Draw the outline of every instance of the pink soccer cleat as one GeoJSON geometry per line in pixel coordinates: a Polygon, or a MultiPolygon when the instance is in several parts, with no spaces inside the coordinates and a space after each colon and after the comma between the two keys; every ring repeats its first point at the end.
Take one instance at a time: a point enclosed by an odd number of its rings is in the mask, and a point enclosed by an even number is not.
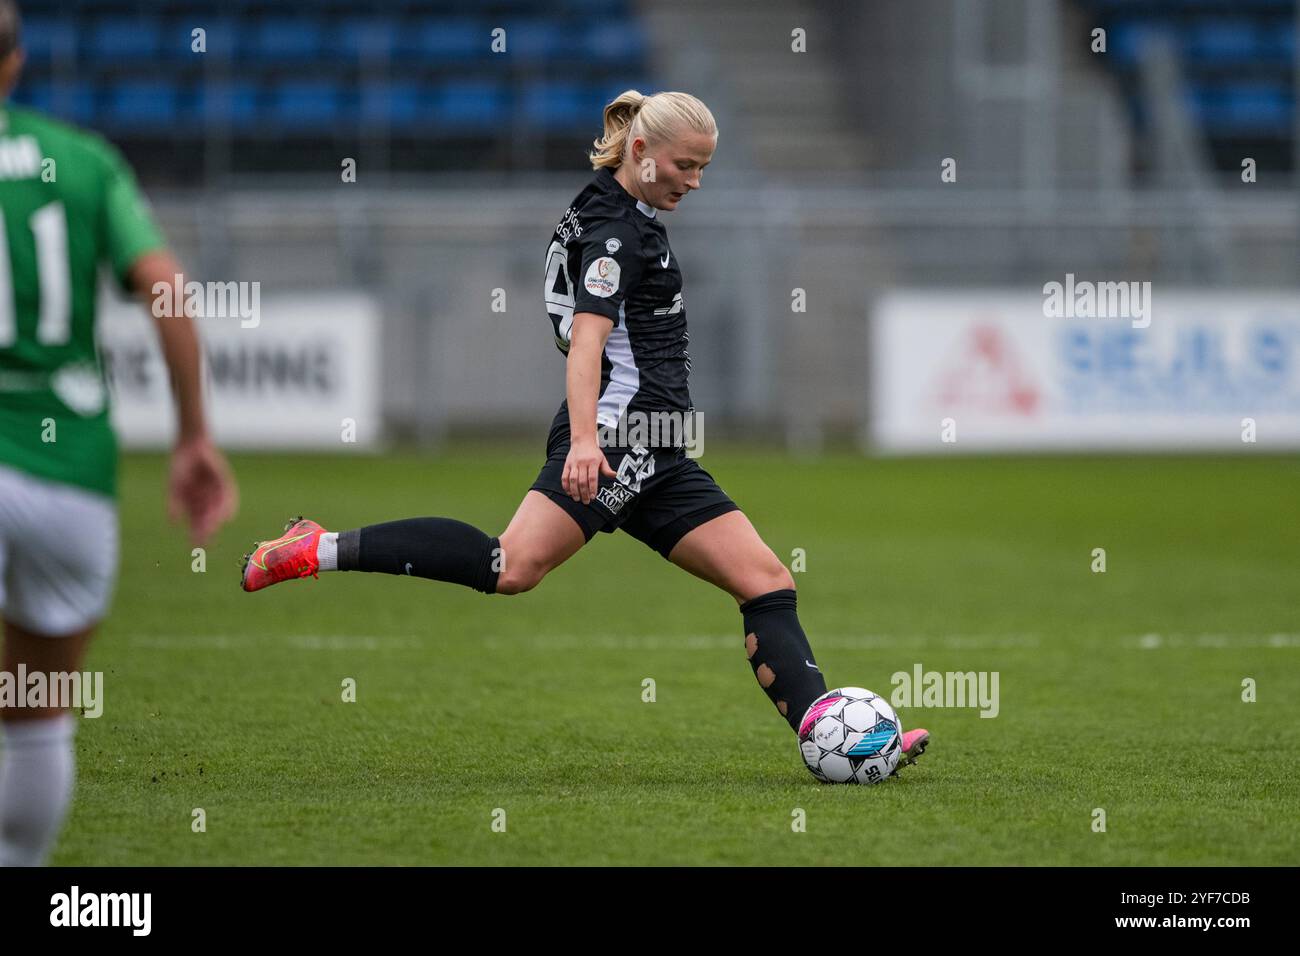
{"type": "Polygon", "coordinates": [[[243,557],[241,584],[243,590],[252,592],[286,580],[318,575],[317,547],[320,535],[326,531],[319,524],[300,516],[287,524],[283,535],[277,538],[256,543],[254,550],[243,557]]]}
{"type": "Polygon", "coordinates": [[[929,743],[930,735],[928,730],[918,728],[905,732],[902,736],[902,752],[898,765],[895,770],[895,774],[905,766],[915,764],[917,759],[924,753],[929,743]]]}

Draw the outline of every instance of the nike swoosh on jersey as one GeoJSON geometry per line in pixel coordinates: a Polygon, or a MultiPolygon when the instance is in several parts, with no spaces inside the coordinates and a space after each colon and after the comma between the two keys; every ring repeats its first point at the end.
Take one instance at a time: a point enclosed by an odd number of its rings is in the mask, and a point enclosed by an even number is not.
{"type": "Polygon", "coordinates": [[[671,256],[671,249],[660,261],[663,268],[667,269],[671,256]]]}

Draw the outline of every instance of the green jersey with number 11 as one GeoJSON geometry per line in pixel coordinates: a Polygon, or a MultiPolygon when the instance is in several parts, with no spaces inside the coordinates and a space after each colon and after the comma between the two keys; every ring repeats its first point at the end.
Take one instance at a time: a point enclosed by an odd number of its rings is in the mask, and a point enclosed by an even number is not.
{"type": "Polygon", "coordinates": [[[0,463],[43,478],[72,484],[111,496],[116,494],[116,441],[109,422],[108,395],[95,347],[96,294],[100,264],[108,264],[124,288],[129,269],[141,255],[165,245],[127,164],[115,148],[96,135],[7,104],[0,104],[0,463]]]}

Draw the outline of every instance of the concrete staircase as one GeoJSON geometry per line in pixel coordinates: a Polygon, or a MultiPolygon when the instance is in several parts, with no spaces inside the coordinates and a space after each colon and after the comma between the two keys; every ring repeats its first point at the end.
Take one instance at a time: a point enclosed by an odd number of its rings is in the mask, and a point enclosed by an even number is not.
{"type": "Polygon", "coordinates": [[[729,146],[750,169],[777,180],[800,179],[827,172],[850,172],[863,169],[869,143],[857,127],[836,71],[837,60],[832,41],[833,24],[806,0],[643,0],[639,11],[650,33],[652,66],[668,87],[694,93],[709,105],[729,146]],[[793,29],[804,28],[807,53],[791,51],[793,29]]]}

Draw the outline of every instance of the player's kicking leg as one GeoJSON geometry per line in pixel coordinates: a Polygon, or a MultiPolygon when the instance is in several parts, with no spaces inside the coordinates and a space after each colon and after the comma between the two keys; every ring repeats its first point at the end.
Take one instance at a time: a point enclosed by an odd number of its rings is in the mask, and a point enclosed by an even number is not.
{"type": "Polygon", "coordinates": [[[415,576],[461,584],[486,593],[516,594],[531,589],[549,572],[577,552],[588,539],[572,517],[541,492],[528,491],[506,530],[494,538],[470,525],[452,518],[430,517],[403,519],[341,532],[330,532],[312,520],[301,518],[290,521],[280,537],[258,543],[244,558],[240,584],[245,591],[255,591],[283,581],[318,575],[325,571],[362,571],[415,576]]]}
{"type": "Polygon", "coordinates": [[[738,603],[743,616],[746,655],[760,685],[796,734],[803,715],[814,700],[828,689],[797,617],[795,584],[792,575],[761,539],[746,515],[737,509],[715,517],[685,534],[668,555],[671,562],[728,592],[738,603]]]}
{"type": "MultiPolygon", "coordinates": [[[[746,652],[758,682],[796,733],[810,704],[828,690],[797,616],[795,583],[791,574],[763,541],[742,511],[732,511],[714,518],[690,530],[667,555],[673,563],[728,592],[739,603],[744,619],[746,652]]],[[[915,763],[928,746],[930,734],[922,728],[903,733],[901,766],[915,763]]]]}

